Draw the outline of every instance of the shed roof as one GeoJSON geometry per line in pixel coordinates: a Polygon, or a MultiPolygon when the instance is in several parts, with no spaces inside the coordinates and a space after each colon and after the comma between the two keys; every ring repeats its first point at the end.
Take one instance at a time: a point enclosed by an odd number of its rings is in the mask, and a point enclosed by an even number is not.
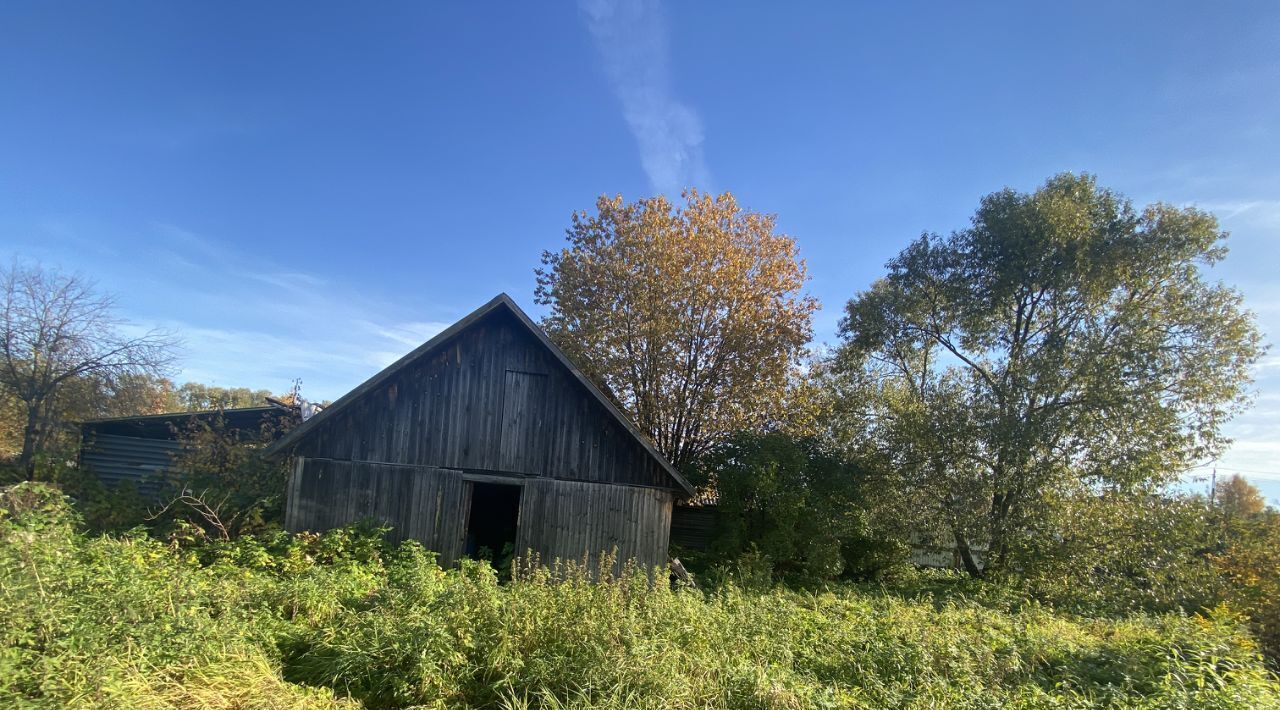
{"type": "Polygon", "coordinates": [[[222,418],[230,429],[245,429],[258,426],[266,416],[284,416],[287,412],[276,406],[245,407],[185,412],[173,412],[157,414],[101,418],[86,420],[81,423],[82,432],[91,431],[95,433],[150,438],[175,438],[174,429],[195,420],[222,418]]]}
{"type": "Polygon", "coordinates": [[[295,445],[322,422],[408,366],[441,348],[458,334],[489,314],[504,309],[509,312],[545,347],[551,352],[586,389],[661,466],[687,494],[694,495],[693,487],[624,413],[619,410],[546,334],[505,292],[497,296],[369,379],[294,429],[266,450],[268,457],[287,450],[295,445]]]}

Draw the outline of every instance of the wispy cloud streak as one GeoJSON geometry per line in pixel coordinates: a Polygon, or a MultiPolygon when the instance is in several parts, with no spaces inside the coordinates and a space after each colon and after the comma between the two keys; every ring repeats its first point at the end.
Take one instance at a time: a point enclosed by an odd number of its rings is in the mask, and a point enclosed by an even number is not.
{"type": "Polygon", "coordinates": [[[638,144],[642,165],[653,188],[659,192],[674,194],[686,186],[705,185],[709,178],[703,155],[703,128],[698,113],[672,96],[669,79],[667,35],[660,6],[656,0],[580,0],[579,5],[585,17],[585,23],[601,56],[611,86],[621,103],[625,119],[638,144]]]}
{"type": "Polygon", "coordinates": [[[158,223],[133,235],[135,240],[130,255],[94,255],[92,261],[83,261],[82,243],[92,242],[74,233],[50,236],[33,255],[49,265],[83,272],[98,280],[104,289],[120,296],[122,314],[143,330],[155,325],[176,332],[182,339],[175,375],[176,380],[286,391],[295,377],[304,380],[304,393],[315,399],[334,399],[447,327],[448,321],[464,312],[450,307],[432,307],[429,314],[442,316],[442,321],[429,320],[405,298],[390,303],[365,293],[351,284],[268,261],[260,255],[247,253],[224,241],[170,224],[158,223]],[[138,260],[139,253],[153,254],[154,259],[138,260]]]}

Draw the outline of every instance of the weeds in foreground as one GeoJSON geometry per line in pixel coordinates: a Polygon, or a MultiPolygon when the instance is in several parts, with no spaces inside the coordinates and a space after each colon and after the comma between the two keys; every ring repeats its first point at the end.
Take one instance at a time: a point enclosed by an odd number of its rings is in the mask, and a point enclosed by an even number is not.
{"type": "Polygon", "coordinates": [[[141,534],[94,538],[77,531],[74,515],[55,491],[25,484],[0,494],[0,705],[175,707],[492,707],[496,708],[1137,707],[1280,707],[1280,685],[1264,668],[1251,639],[1230,612],[1095,619],[1062,615],[1035,604],[1002,606],[962,595],[913,597],[842,587],[825,591],[747,590],[729,582],[712,591],[674,589],[640,569],[602,577],[577,564],[516,567],[513,582],[500,585],[491,566],[480,562],[445,572],[418,544],[384,547],[375,531],[340,530],[322,535],[273,536],[191,546],[160,542],[141,534]]]}

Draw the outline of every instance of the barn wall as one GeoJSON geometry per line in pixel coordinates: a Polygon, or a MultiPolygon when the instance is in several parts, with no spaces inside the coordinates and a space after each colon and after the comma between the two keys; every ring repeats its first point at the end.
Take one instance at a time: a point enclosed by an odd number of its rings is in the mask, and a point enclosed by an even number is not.
{"type": "Polygon", "coordinates": [[[291,481],[286,513],[286,526],[289,531],[326,530],[368,518],[392,525],[392,540],[414,539],[440,554],[441,565],[450,565],[461,555],[470,490],[460,471],[425,467],[409,467],[370,463],[298,458],[291,481]]]}
{"type": "MultiPolygon", "coordinates": [[[[414,539],[440,554],[442,565],[453,564],[462,554],[472,484],[460,470],[299,458],[291,479],[286,514],[288,531],[325,530],[370,518],[392,526],[392,540],[414,539]]],[[[532,551],[547,563],[557,558],[577,561],[616,549],[618,562],[633,559],[646,566],[666,564],[674,494],[658,489],[536,478],[504,478],[522,489],[516,547],[522,554],[532,551]]]]}
{"type": "Polygon", "coordinates": [[[645,566],[666,565],[667,558],[673,494],[663,490],[550,479],[527,479],[522,493],[520,517],[516,548],[522,555],[532,550],[546,563],[555,559],[580,560],[587,554],[594,560],[598,553],[616,551],[618,562],[633,558],[645,566]]]}
{"type": "Polygon", "coordinates": [[[334,412],[299,442],[296,452],[303,456],[358,461],[374,461],[453,469],[545,475],[563,479],[671,488],[674,484],[658,462],[512,314],[499,310],[477,321],[431,355],[402,369],[376,388],[334,412]]]}
{"type": "Polygon", "coordinates": [[[112,487],[125,483],[133,484],[138,492],[146,498],[155,499],[159,496],[163,476],[173,468],[174,458],[180,451],[180,443],[175,439],[126,436],[94,433],[90,431],[84,435],[81,449],[80,464],[93,472],[102,483],[112,487]]]}

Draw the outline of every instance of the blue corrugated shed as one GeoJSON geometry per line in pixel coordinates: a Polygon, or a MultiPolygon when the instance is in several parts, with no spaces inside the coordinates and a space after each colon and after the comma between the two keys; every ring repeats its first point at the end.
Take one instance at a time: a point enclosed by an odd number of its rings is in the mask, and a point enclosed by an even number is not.
{"type": "Polygon", "coordinates": [[[105,484],[112,487],[131,482],[144,496],[157,497],[165,473],[172,468],[175,456],[181,449],[180,436],[195,420],[211,420],[222,415],[227,429],[255,432],[268,420],[292,416],[290,412],[277,407],[270,406],[206,412],[189,412],[93,420],[81,424],[81,442],[80,465],[90,470],[105,484]]]}

